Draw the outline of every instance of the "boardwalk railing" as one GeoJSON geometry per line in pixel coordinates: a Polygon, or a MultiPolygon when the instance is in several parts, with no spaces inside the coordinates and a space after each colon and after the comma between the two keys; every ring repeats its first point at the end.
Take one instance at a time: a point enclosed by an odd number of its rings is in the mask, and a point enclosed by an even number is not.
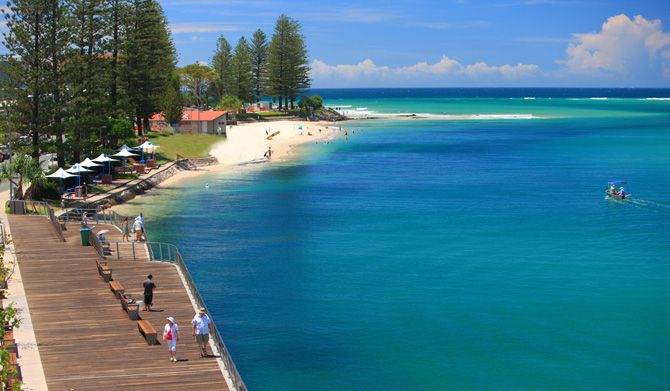
{"type": "MultiPolygon", "coordinates": [[[[115,251],[115,255],[106,255],[104,249],[97,236],[91,232],[89,241],[103,260],[110,256],[119,259],[126,259],[163,262],[174,264],[179,270],[187,289],[197,308],[206,306],[191,277],[176,246],[170,244],[155,242],[110,242],[110,253],[115,251]]],[[[246,387],[240,376],[216,326],[212,322],[211,343],[217,347],[233,387],[233,391],[247,391],[246,387]]],[[[111,211],[71,209],[59,217],[61,221],[81,221],[82,215],[86,212],[90,224],[110,224],[119,227],[123,218],[115,212],[111,211]]],[[[58,235],[64,241],[59,219],[55,217],[52,208],[44,202],[22,201],[23,209],[18,214],[24,214],[28,212],[47,215],[58,235]]],[[[146,230],[143,234],[146,240],[146,230]]]]}
{"type": "Polygon", "coordinates": [[[51,225],[61,242],[66,242],[62,232],[62,228],[51,207],[48,203],[40,201],[12,200],[10,203],[10,214],[27,214],[46,215],[51,224],[51,225]]]}
{"type": "MultiPolygon", "coordinates": [[[[195,303],[197,308],[206,306],[193,281],[176,246],[170,244],[155,242],[147,242],[143,243],[131,242],[110,242],[110,250],[115,251],[114,257],[118,259],[126,259],[163,262],[174,264],[179,270],[188,291],[195,303]]],[[[215,325],[212,322],[211,343],[215,345],[220,353],[221,358],[228,373],[234,390],[239,391],[247,391],[246,387],[239,374],[215,325]]]]}

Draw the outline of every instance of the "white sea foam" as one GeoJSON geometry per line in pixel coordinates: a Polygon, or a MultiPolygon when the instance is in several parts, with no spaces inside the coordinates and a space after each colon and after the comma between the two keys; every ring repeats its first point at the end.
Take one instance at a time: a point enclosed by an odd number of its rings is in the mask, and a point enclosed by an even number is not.
{"type": "Polygon", "coordinates": [[[608,100],[608,98],[604,97],[593,97],[589,99],[593,100],[608,100]]]}
{"type": "Polygon", "coordinates": [[[537,98],[534,97],[524,97],[525,100],[533,100],[537,98]]]}
{"type": "Polygon", "coordinates": [[[361,108],[356,108],[357,112],[358,111],[368,110],[368,108],[363,107],[361,108]]]}
{"type": "Polygon", "coordinates": [[[494,115],[484,114],[482,115],[473,115],[472,118],[475,119],[529,119],[538,118],[536,117],[535,117],[531,114],[514,114],[494,115]]]}
{"type": "Polygon", "coordinates": [[[644,100],[651,100],[666,101],[670,101],[670,98],[647,98],[644,100]]]}

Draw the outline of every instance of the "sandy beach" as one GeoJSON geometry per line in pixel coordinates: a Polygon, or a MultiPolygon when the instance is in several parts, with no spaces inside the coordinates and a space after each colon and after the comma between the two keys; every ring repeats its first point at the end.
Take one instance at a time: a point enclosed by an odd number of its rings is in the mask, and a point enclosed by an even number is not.
{"type": "Polygon", "coordinates": [[[185,171],[161,183],[161,187],[171,186],[184,179],[203,174],[220,172],[243,167],[244,163],[263,161],[270,163],[284,160],[290,156],[292,148],[297,145],[309,142],[322,142],[333,137],[335,129],[327,123],[303,121],[276,121],[236,125],[227,129],[227,137],[213,147],[210,154],[218,159],[220,164],[191,171],[185,171]],[[269,148],[272,152],[270,160],[265,155],[269,148]],[[279,132],[269,140],[267,136],[279,132]]]}

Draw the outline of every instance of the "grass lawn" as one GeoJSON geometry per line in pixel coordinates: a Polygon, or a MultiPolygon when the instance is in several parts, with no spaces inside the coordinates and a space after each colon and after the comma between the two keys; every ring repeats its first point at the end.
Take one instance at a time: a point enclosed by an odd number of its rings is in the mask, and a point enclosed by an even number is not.
{"type": "Polygon", "coordinates": [[[163,132],[156,132],[150,131],[147,135],[152,143],[161,147],[156,150],[157,160],[161,164],[161,160],[166,161],[170,161],[177,160],[177,154],[185,158],[197,158],[210,156],[209,153],[213,145],[225,139],[224,137],[207,134],[175,134],[171,131],[163,132]]]}

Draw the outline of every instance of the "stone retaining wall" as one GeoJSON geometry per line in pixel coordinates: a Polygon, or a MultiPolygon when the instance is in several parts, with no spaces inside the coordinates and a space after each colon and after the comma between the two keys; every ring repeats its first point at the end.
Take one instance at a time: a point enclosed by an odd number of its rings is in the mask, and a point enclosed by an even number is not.
{"type": "Polygon", "coordinates": [[[123,203],[134,198],[138,195],[143,193],[182,171],[197,169],[197,167],[202,167],[220,164],[215,157],[205,157],[207,158],[188,159],[184,159],[170,163],[166,169],[159,171],[152,175],[128,187],[122,191],[111,194],[99,200],[94,201],[88,204],[88,208],[109,208],[115,205],[123,203]]]}

